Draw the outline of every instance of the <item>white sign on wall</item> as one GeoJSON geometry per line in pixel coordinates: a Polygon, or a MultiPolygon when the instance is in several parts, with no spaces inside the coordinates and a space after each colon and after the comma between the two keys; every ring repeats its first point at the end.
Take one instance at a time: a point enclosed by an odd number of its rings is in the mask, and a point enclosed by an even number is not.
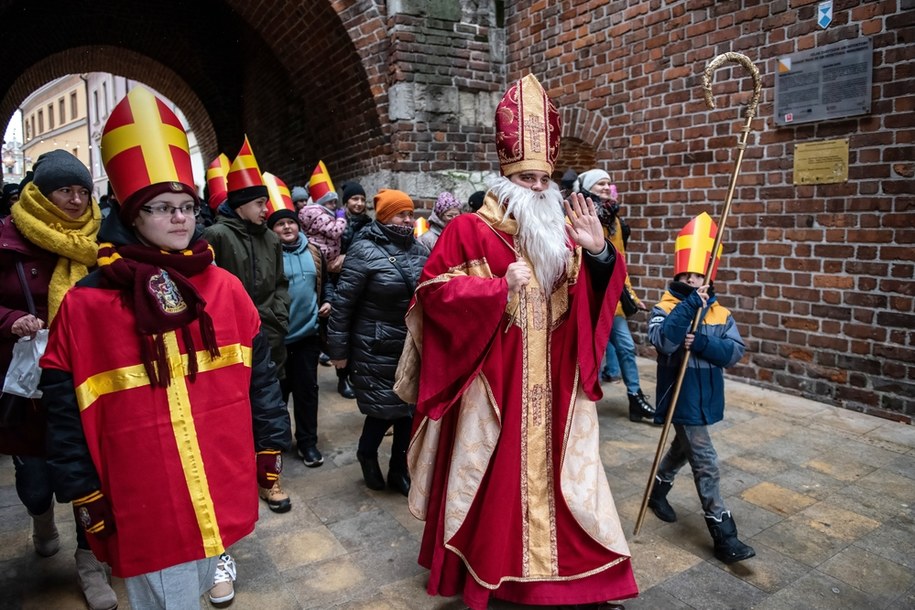
{"type": "Polygon", "coordinates": [[[817,13],[817,22],[820,27],[824,29],[828,27],[831,23],[833,18],[833,1],[825,1],[819,3],[817,13]]]}

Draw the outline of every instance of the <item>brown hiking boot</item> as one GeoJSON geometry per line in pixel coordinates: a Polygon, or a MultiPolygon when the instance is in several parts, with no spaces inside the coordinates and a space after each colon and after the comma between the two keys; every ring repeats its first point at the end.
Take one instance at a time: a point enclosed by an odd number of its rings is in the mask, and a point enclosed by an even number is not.
{"type": "Polygon", "coordinates": [[[278,479],[270,489],[263,488],[259,488],[259,495],[268,505],[271,511],[279,513],[288,512],[291,508],[291,502],[287,493],[282,490],[279,480],[278,479]]]}

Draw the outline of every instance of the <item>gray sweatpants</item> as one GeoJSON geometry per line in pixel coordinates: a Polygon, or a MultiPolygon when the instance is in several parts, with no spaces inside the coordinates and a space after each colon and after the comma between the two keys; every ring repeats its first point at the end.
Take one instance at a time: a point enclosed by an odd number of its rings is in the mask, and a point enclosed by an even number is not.
{"type": "Polygon", "coordinates": [[[160,570],[125,579],[125,583],[131,607],[135,610],[197,610],[200,606],[200,597],[212,588],[219,556],[215,556],[174,566],[160,570]]]}

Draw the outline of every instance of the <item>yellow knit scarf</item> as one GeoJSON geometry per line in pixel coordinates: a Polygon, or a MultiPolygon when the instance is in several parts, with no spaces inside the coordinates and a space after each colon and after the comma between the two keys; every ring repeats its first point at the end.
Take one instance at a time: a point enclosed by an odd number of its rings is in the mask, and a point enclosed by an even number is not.
{"type": "Polygon", "coordinates": [[[33,183],[29,183],[23,190],[17,203],[12,206],[11,213],[15,225],[25,238],[42,249],[58,254],[59,258],[51,278],[48,294],[48,323],[53,319],[67,290],[88,274],[88,269],[96,264],[98,246],[96,238],[101,222],[101,212],[94,199],[81,217],[74,220],[45,197],[33,183]]]}

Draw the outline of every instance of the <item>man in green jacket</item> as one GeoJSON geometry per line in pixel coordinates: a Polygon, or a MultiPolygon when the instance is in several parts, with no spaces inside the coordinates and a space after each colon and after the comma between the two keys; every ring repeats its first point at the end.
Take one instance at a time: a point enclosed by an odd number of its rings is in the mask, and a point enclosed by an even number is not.
{"type": "MultiPolygon", "coordinates": [[[[279,379],[283,378],[286,358],[285,339],[287,333],[289,309],[288,281],[284,274],[281,242],[276,234],[266,226],[267,189],[246,138],[244,145],[231,166],[227,177],[228,191],[227,200],[218,207],[216,222],[202,233],[215,252],[215,263],[239,278],[258,310],[262,325],[268,338],[279,379]]],[[[260,489],[260,496],[273,512],[285,512],[291,509],[291,501],[277,480],[272,489],[260,489]]]]}

